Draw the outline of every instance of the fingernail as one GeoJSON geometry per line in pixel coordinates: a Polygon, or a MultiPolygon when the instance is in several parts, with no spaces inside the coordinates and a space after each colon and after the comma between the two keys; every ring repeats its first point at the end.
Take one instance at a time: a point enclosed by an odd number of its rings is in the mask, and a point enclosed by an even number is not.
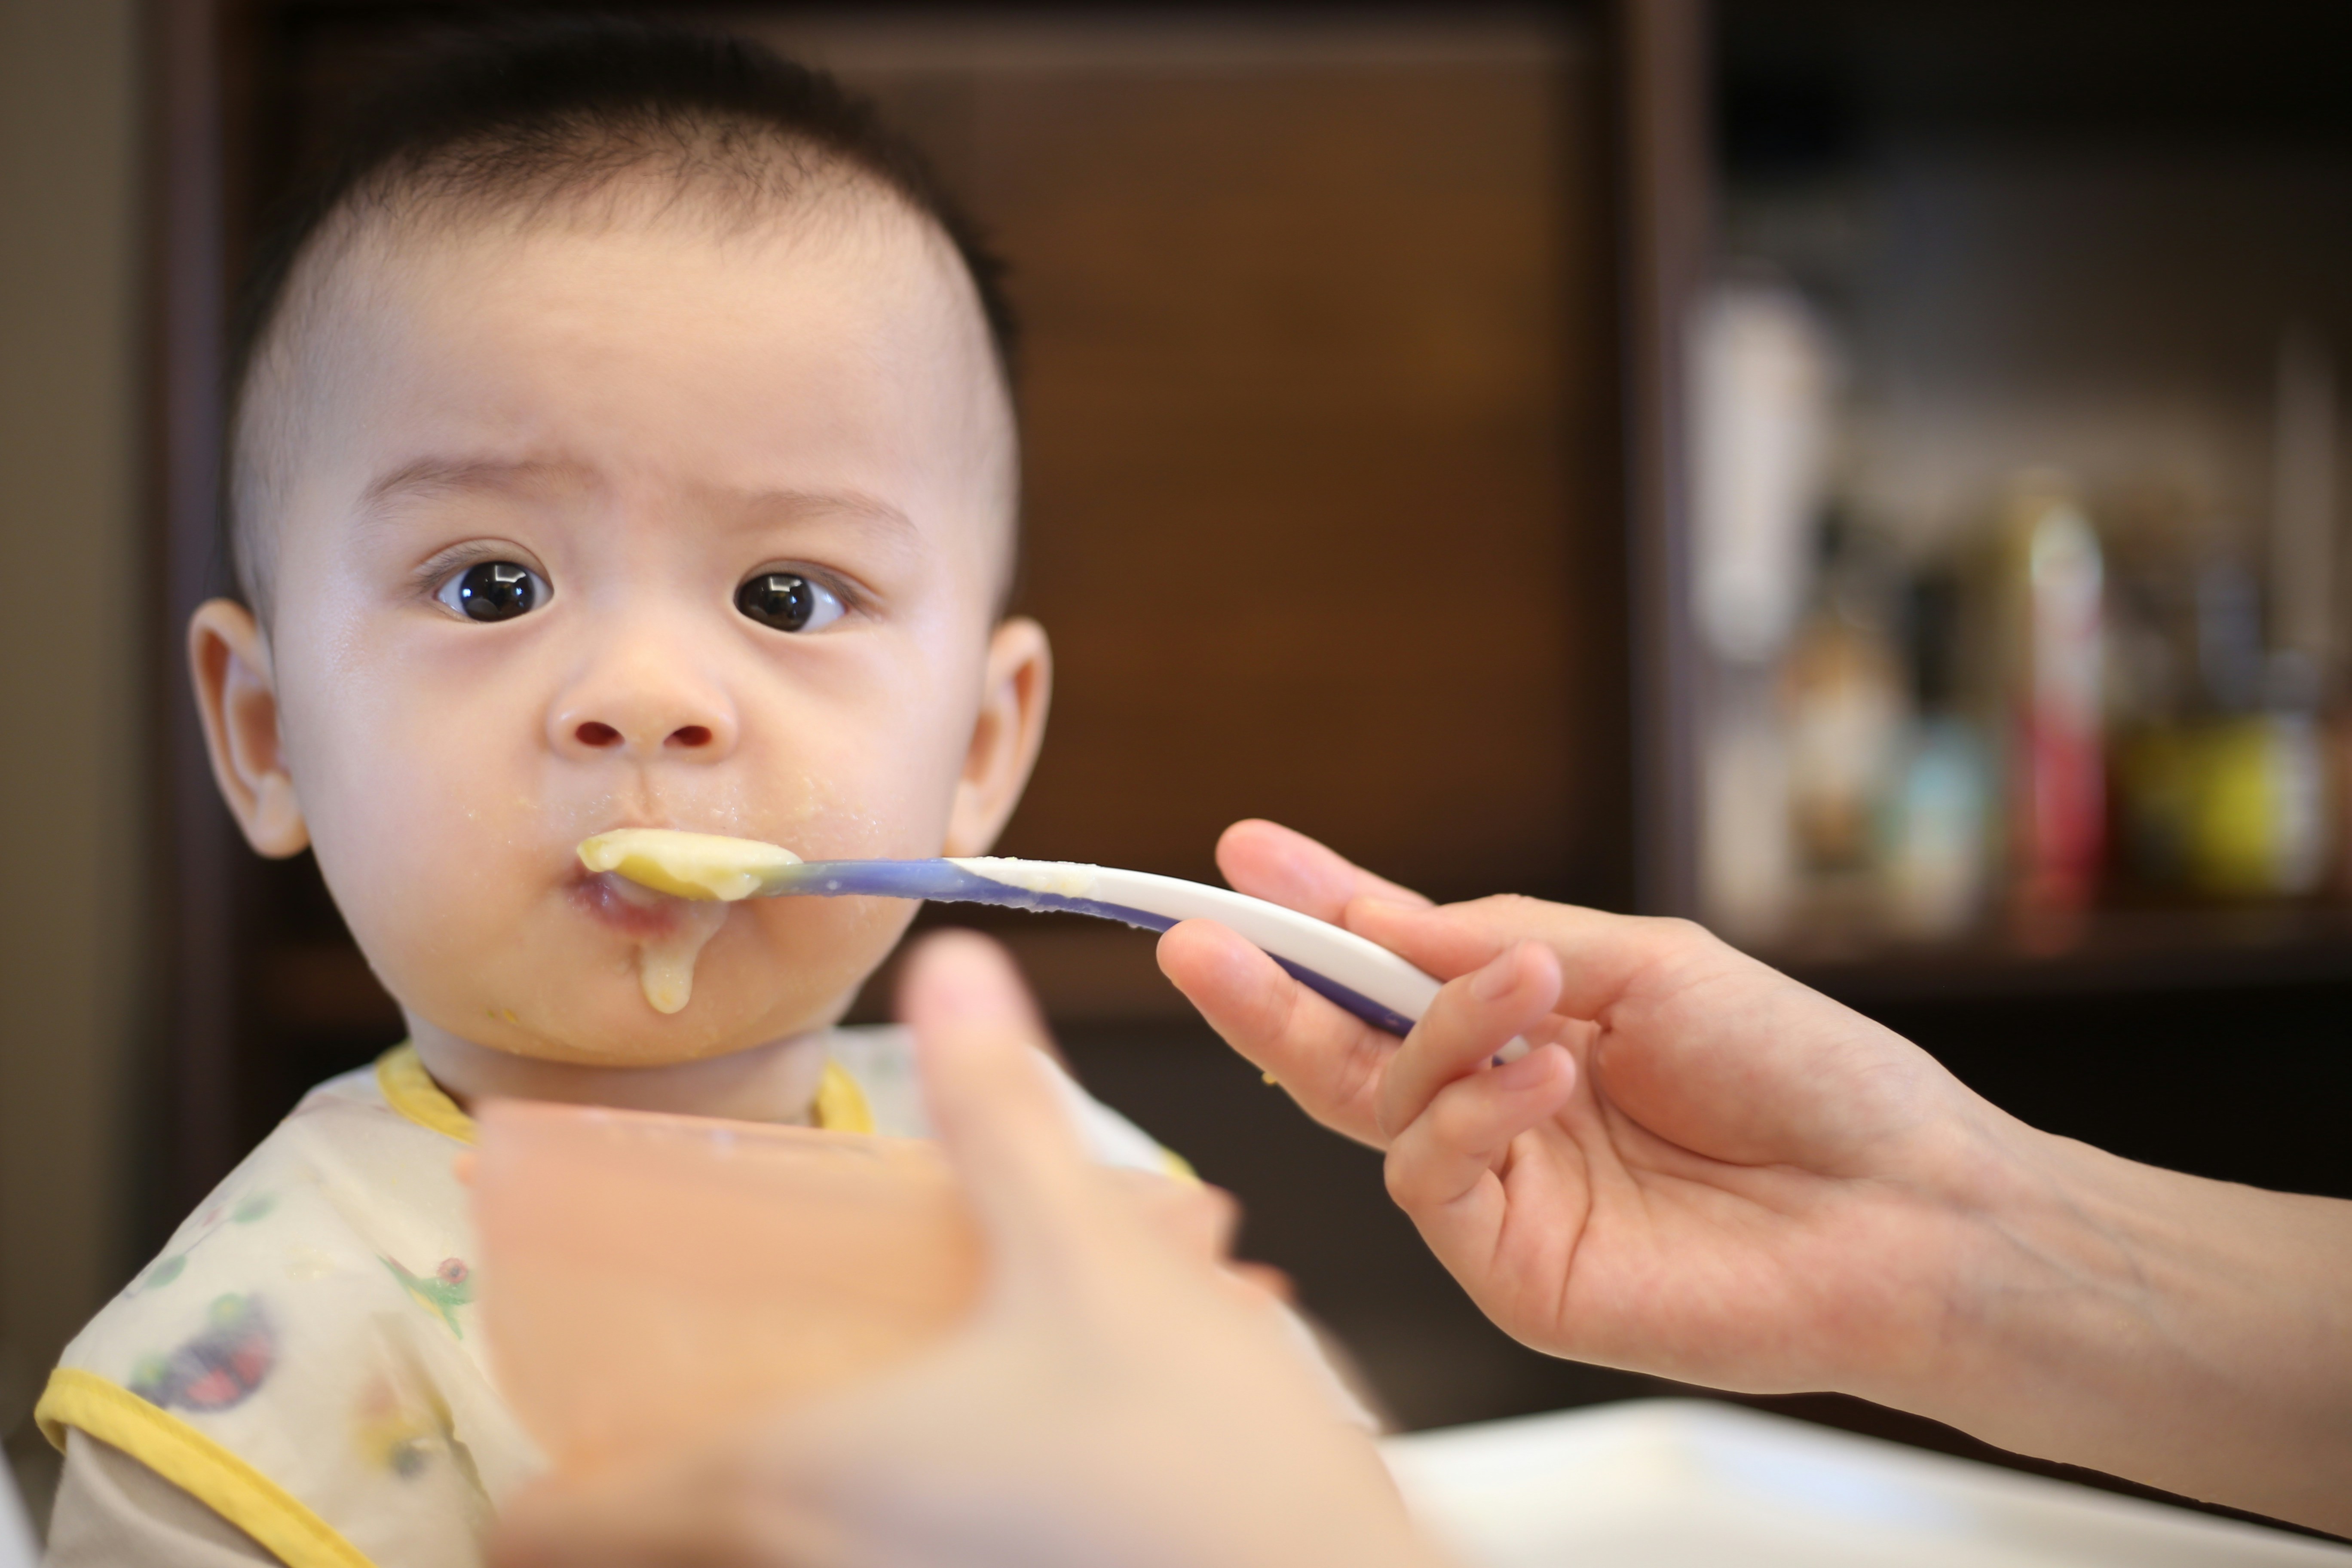
{"type": "Polygon", "coordinates": [[[1492,1002],[1505,995],[1517,984],[1516,949],[1496,960],[1479,973],[1474,980],[1471,988],[1472,997],[1482,1002],[1492,1002]]]}
{"type": "Polygon", "coordinates": [[[1501,1052],[1490,1063],[1507,1092],[1514,1092],[1536,1087],[1549,1080],[1564,1068],[1572,1080],[1575,1070],[1574,1062],[1562,1052],[1547,1049],[1541,1056],[1525,1049],[1526,1041],[1513,1042],[1522,1047],[1521,1054],[1506,1062],[1501,1052]],[[1556,1056],[1559,1058],[1556,1063],[1551,1058],[1556,1056]]]}

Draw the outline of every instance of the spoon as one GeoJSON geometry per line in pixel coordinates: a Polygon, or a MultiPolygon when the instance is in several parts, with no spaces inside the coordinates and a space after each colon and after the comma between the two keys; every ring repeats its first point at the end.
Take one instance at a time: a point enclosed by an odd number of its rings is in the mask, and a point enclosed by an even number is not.
{"type": "MultiPolygon", "coordinates": [[[[1214,920],[1260,948],[1297,980],[1366,1023],[1401,1038],[1426,1013],[1442,982],[1365,938],[1307,915],[1234,891],[1161,875],[1080,863],[997,858],[802,861],[789,851],[762,842],[664,829],[628,828],[596,835],[579,845],[580,860],[591,871],[611,872],[660,891],[697,900],[791,896],[868,896],[995,905],[1044,912],[1082,914],[1160,932],[1191,918],[1214,920]]],[[[1526,1041],[1514,1039],[1496,1056],[1496,1062],[1517,1059],[1528,1051],[1526,1041]]]]}

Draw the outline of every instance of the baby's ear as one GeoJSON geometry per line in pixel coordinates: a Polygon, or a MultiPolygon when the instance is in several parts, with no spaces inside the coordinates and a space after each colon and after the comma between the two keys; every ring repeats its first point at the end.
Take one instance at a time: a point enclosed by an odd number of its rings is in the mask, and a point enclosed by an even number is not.
{"type": "Polygon", "coordinates": [[[1028,617],[1010,617],[996,626],[988,648],[980,708],[945,834],[945,853],[957,857],[985,854],[1017,805],[1041,746],[1051,694],[1051,653],[1045,629],[1028,617]]]}
{"type": "Polygon", "coordinates": [[[251,612],[231,601],[215,598],[199,606],[190,620],[188,649],[196,698],[215,782],[247,840],[257,852],[276,858],[294,855],[308,846],[307,827],[284,756],[278,724],[278,706],[268,650],[251,612]]]}

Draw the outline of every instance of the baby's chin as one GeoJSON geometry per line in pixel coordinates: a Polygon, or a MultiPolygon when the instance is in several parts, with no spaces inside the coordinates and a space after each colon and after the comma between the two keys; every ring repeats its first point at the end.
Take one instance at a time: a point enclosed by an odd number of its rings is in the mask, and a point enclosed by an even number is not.
{"type": "Polygon", "coordinates": [[[778,995],[772,976],[755,990],[749,975],[698,975],[693,996],[676,1014],[658,1013],[646,1000],[635,974],[585,977],[564,996],[535,1006],[457,1005],[424,1014],[438,1028],[484,1048],[548,1063],[598,1068],[647,1068],[714,1059],[828,1027],[849,1007],[864,977],[861,970],[833,976],[801,975],[787,994],[778,995]]]}
{"type": "Polygon", "coordinates": [[[630,934],[583,922],[568,909],[554,921],[523,921],[519,938],[479,944],[489,959],[450,973],[446,959],[464,943],[390,942],[398,952],[378,966],[408,1012],[457,1037],[507,1055],[586,1067],[649,1067],[712,1059],[826,1027],[839,1019],[900,936],[915,907],[896,900],[760,900],[748,904],[692,906],[717,920],[705,935],[685,942],[686,963],[665,974],[646,955],[678,932],[667,921],[655,932],[630,934]]]}

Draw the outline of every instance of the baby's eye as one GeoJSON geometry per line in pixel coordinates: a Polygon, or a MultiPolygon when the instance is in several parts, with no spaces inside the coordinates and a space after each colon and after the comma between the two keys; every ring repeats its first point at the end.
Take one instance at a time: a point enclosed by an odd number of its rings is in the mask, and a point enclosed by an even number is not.
{"type": "Polygon", "coordinates": [[[768,572],[754,576],[740,585],[734,600],[740,613],[763,625],[783,632],[804,632],[822,628],[841,617],[845,607],[835,593],[797,574],[786,572],[768,572]]]}
{"type": "Polygon", "coordinates": [[[509,561],[480,561],[450,576],[436,592],[436,599],[452,610],[478,622],[496,622],[514,618],[545,604],[551,591],[545,580],[527,568],[509,561]]]}

